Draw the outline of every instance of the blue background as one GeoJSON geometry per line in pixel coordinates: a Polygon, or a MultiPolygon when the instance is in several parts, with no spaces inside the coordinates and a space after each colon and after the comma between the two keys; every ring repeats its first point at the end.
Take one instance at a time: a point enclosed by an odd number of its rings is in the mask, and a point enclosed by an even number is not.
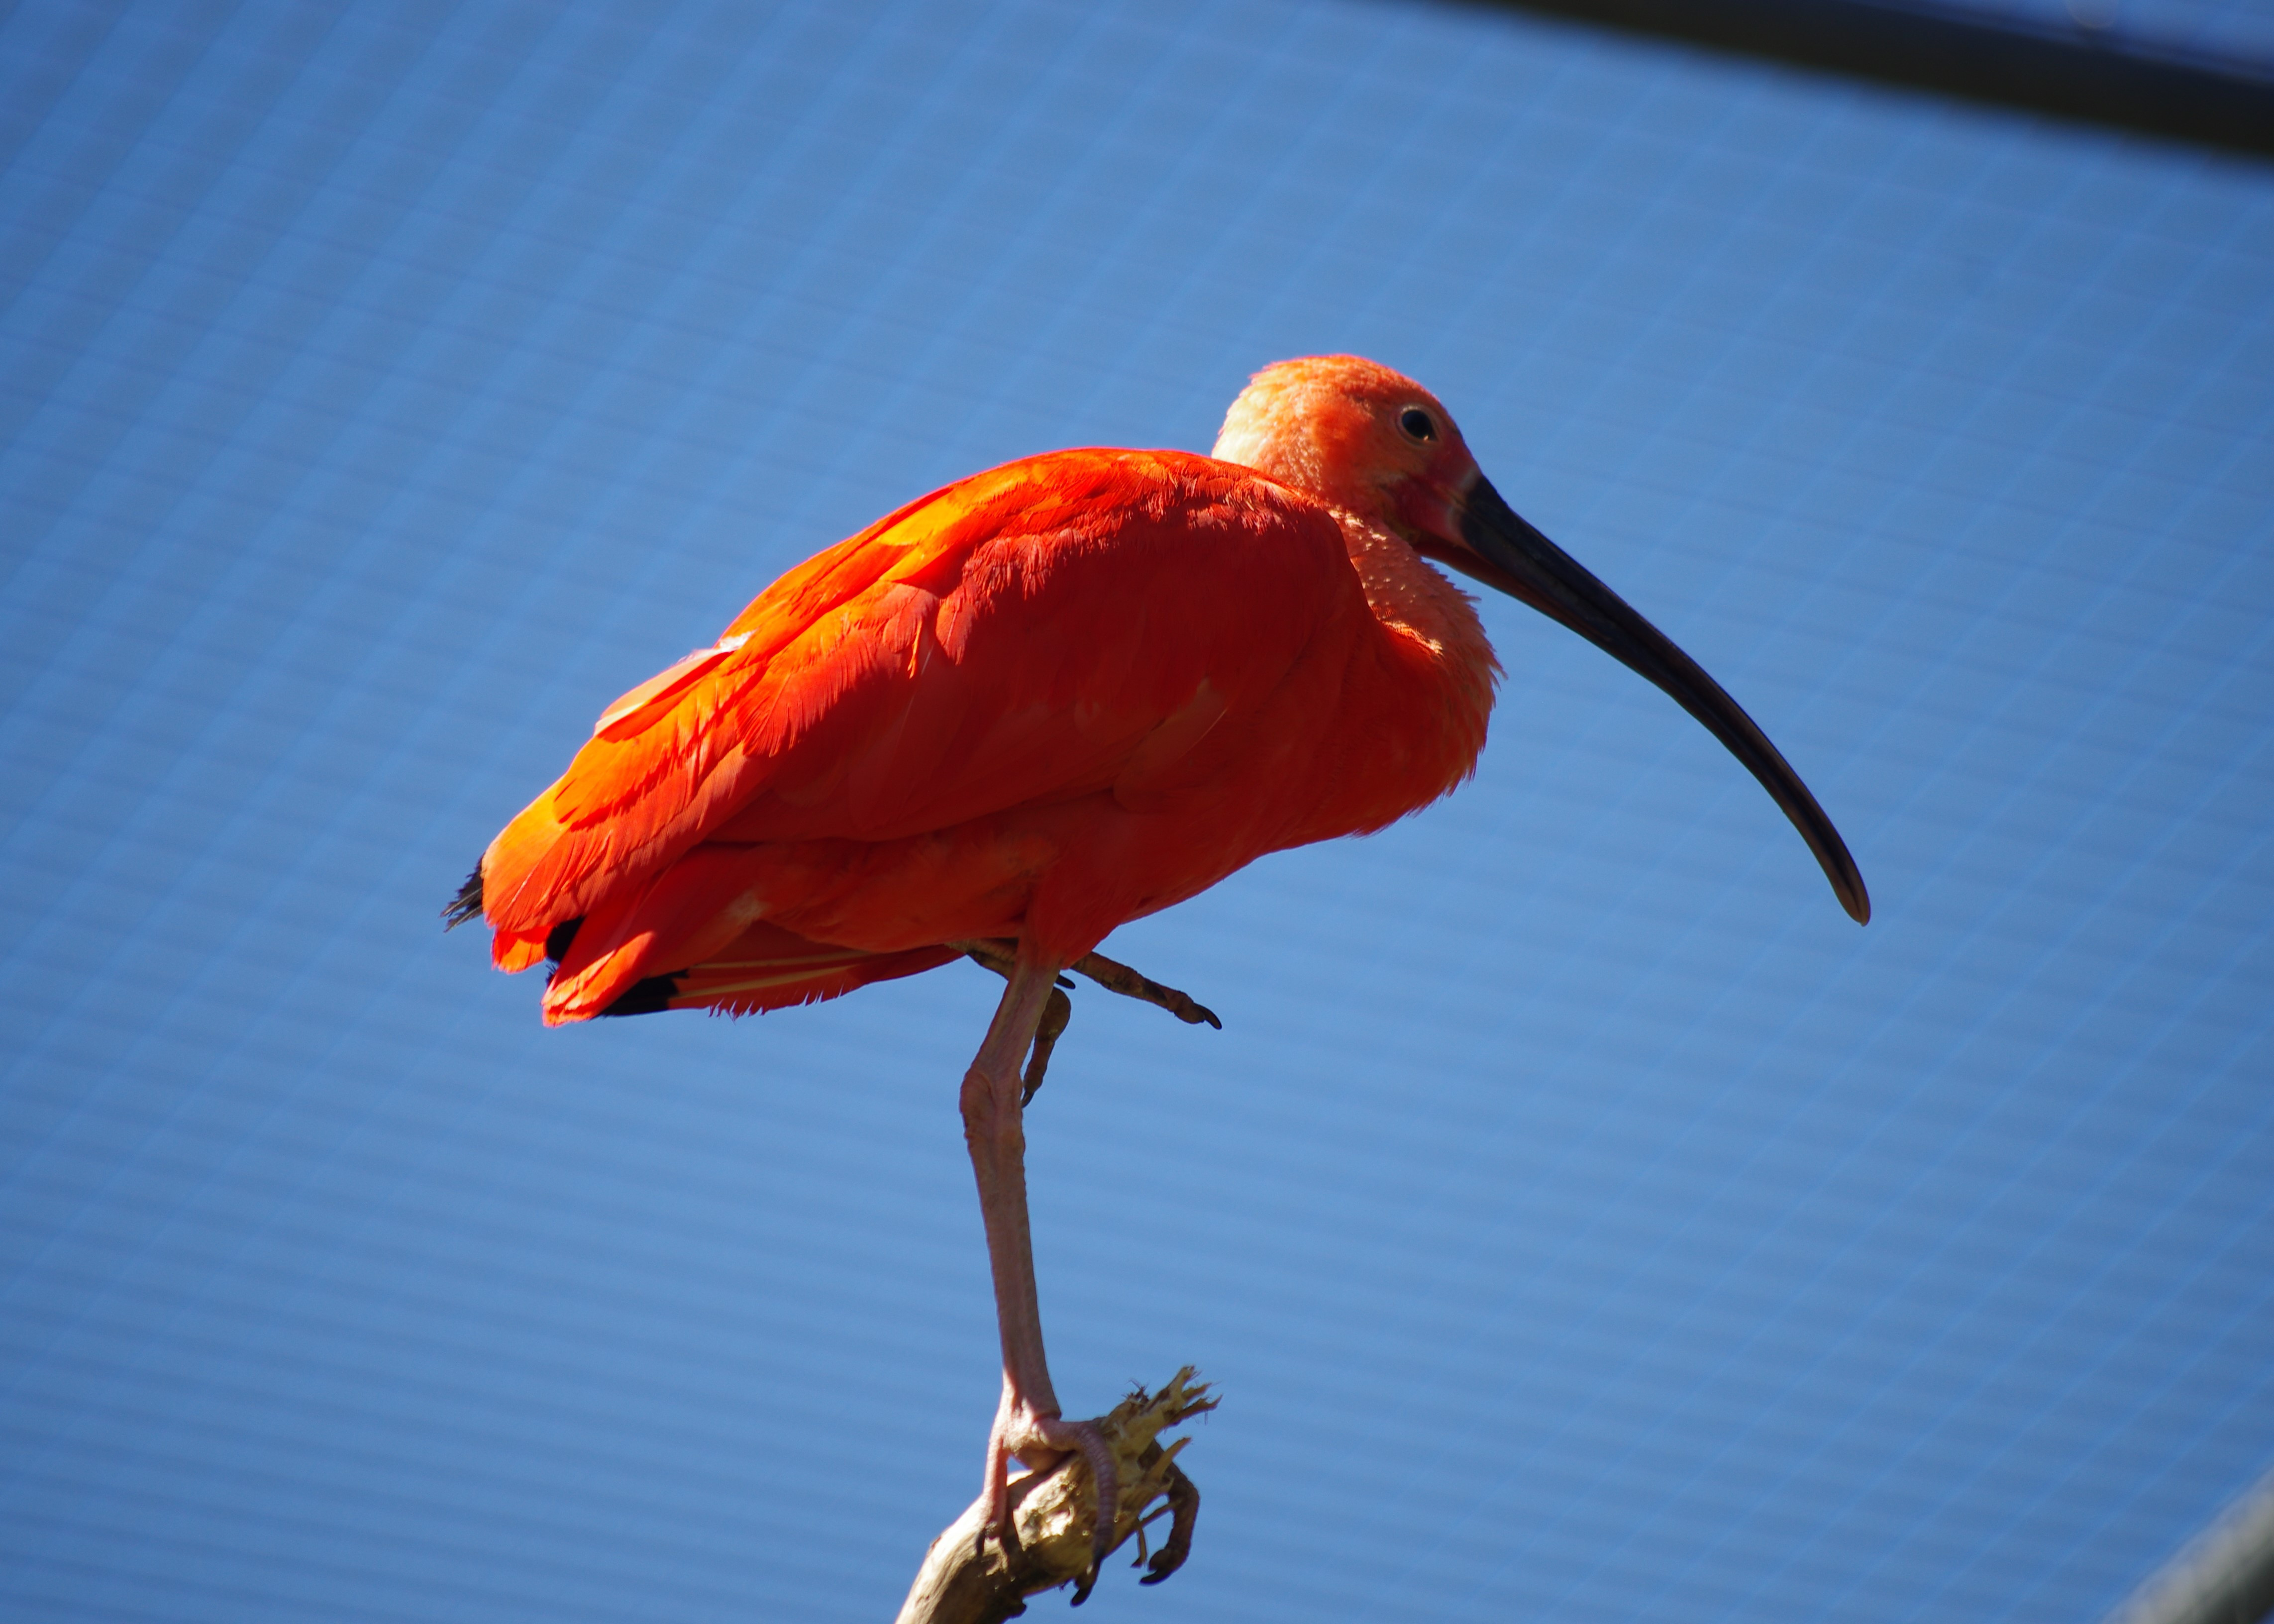
{"type": "Polygon", "coordinates": [[[1163,1591],[1110,1573],[1088,1615],[1108,1619],[2076,1619],[2097,1615],[2274,1457],[2274,167],[1476,7],[1270,0],[779,5],[31,4],[0,23],[0,1611],[26,1620],[878,1619],[976,1483],[997,1387],[993,1319],[954,1090],[1000,984],[969,965],[758,1020],[665,1016],[557,1031],[437,913],[494,829],[558,770],[606,701],[716,632],[777,571],[927,487],[1017,454],[1081,442],[1203,447],[1248,371],[1285,355],[1353,349],[1414,372],[1445,398],[1509,498],[1676,636],[1760,718],[1845,831],[1879,907],[1858,931],[1758,788],[1660,694],[1515,604],[1485,608],[1509,676],[1478,782],[1382,837],[1274,858],[1114,944],[1224,1012],[1221,1034],[1088,993],[1030,1121],[1040,1275],[1060,1394],[1084,1412],[1192,1360],[1225,1395],[1186,1457],[1208,1499],[1195,1558],[1163,1591]]]}

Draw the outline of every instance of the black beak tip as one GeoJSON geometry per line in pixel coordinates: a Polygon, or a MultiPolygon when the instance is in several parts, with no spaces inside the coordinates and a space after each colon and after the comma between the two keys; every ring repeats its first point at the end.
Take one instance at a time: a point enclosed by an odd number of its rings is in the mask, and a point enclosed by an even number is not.
{"type": "Polygon", "coordinates": [[[1806,803],[1807,821],[1796,816],[1793,821],[1801,827],[1843,910],[1860,926],[1869,924],[1871,915],[1871,903],[1866,885],[1845,844],[1811,798],[1806,803]],[[1811,834],[1809,825],[1813,824],[1817,832],[1811,834]]]}

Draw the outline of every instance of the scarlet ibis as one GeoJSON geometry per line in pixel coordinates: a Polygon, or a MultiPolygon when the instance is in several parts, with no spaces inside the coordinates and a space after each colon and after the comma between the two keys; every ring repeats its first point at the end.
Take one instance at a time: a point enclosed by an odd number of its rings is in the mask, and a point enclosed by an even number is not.
{"type": "Polygon", "coordinates": [[[1668,693],[1748,767],[1797,828],[1853,918],[1869,919],[1865,885],[1832,822],[1758,726],[1675,644],[1504,503],[1437,398],[1396,371],[1356,357],[1328,355],[1269,366],[1233,402],[1212,454],[1098,448],[1049,452],[969,477],[908,504],[776,580],[710,644],[610,704],[562,776],[495,837],[448,916],[486,918],[499,968],[554,961],[542,1005],[548,1024],[666,1009],[772,1010],[975,956],[1009,980],[960,1095],[994,1278],[1005,1380],[984,1465],[990,1526],[1003,1527],[1010,1456],[1037,1469],[1079,1451],[1112,1506],[1115,1469],[1093,1423],[1064,1418],[1047,1368],[1029,1243],[1021,1110],[1065,1009],[1054,983],[1071,966],[1200,1019],[1207,1012],[1094,953],[1113,928],[1191,897],[1267,853],[1380,828],[1445,795],[1474,771],[1501,672],[1470,598],[1432,562],[1507,593],[1576,631],[1668,693]]]}

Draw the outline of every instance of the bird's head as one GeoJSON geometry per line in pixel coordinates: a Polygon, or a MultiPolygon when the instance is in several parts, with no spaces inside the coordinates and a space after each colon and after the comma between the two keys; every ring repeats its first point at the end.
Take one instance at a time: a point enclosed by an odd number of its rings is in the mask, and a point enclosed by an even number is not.
{"type": "Polygon", "coordinates": [[[1213,454],[1334,503],[1420,546],[1433,536],[1457,534],[1457,514],[1463,493],[1483,477],[1449,413],[1429,391],[1389,367],[1353,356],[1325,356],[1278,363],[1257,373],[1231,405],[1213,454]]]}
{"type": "Polygon", "coordinates": [[[1798,777],[1755,723],[1707,673],[1639,613],[1510,508],[1484,476],[1449,414],[1431,393],[1391,368],[1353,356],[1324,356],[1278,363],[1257,373],[1229,410],[1213,455],[1247,466],[1400,537],[1423,556],[1517,598],[1587,639],[1664,690],[1720,740],[1765,786],[1811,847],[1847,912],[1860,923],[1869,921],[1870,903],[1863,879],[1836,830],[1798,777]]]}

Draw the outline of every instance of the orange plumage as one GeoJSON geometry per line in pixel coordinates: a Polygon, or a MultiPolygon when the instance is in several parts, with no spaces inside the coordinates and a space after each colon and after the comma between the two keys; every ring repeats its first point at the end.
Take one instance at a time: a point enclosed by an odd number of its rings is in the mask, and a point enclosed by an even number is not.
{"type": "Polygon", "coordinates": [[[563,776],[502,831],[482,859],[481,894],[501,968],[528,968],[566,921],[581,918],[544,1001],[550,1023],[600,1015],[645,981],[643,1007],[776,1008],[946,962],[949,941],[1028,936],[1071,962],[1118,924],[1189,897],[1267,852],[1381,826],[1443,793],[1471,771],[1483,742],[1495,665],[1465,598],[1404,547],[1351,531],[1348,515],[1249,470],[1186,453],[1090,449],[1045,454],[972,477],[922,499],[785,575],[738,616],[719,640],[611,705],[563,776]]]}

